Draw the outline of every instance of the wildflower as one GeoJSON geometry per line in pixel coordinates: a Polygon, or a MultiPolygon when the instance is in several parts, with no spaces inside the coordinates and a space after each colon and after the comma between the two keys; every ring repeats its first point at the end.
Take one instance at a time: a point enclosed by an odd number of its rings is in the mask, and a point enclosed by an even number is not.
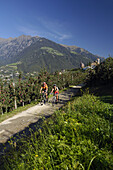
{"type": "Polygon", "coordinates": [[[81,123],[76,122],[75,124],[77,125],[81,125],[81,123]]]}
{"type": "Polygon", "coordinates": [[[76,128],[73,129],[76,131],[76,128]]]}
{"type": "Polygon", "coordinates": [[[42,133],[42,131],[43,130],[39,129],[39,132],[42,133]]]}
{"type": "Polygon", "coordinates": [[[16,147],[16,142],[14,142],[14,147],[16,147]]]}
{"type": "Polygon", "coordinates": [[[35,157],[38,157],[38,155],[35,155],[35,157]]]}

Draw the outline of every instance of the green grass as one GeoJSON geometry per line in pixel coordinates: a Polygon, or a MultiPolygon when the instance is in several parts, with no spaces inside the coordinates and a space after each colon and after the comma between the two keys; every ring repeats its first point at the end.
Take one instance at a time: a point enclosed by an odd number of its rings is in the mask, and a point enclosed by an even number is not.
{"type": "Polygon", "coordinates": [[[31,107],[36,105],[38,102],[37,100],[37,102],[33,102],[30,104],[23,106],[21,106],[14,110],[10,112],[6,113],[5,113],[2,115],[0,115],[0,122],[1,122],[19,113],[26,110],[31,107]]]}
{"type": "Polygon", "coordinates": [[[6,65],[9,66],[18,66],[16,65],[21,64],[21,62],[15,62],[17,63],[13,63],[6,65]]]}
{"type": "Polygon", "coordinates": [[[54,48],[46,47],[41,47],[42,50],[45,50],[49,53],[54,55],[54,54],[59,56],[63,56],[63,54],[58,51],[53,49],[54,48]]]}
{"type": "Polygon", "coordinates": [[[79,55],[80,54],[74,51],[70,51],[72,52],[70,53],[77,54],[79,55]]]}
{"type": "Polygon", "coordinates": [[[89,94],[85,94],[82,96],[74,99],[74,101],[68,103],[65,107],[53,114],[51,118],[43,120],[43,125],[34,132],[30,128],[31,136],[22,139],[16,143],[10,142],[12,147],[10,151],[5,155],[3,160],[4,162],[3,167],[6,169],[32,169],[39,170],[37,169],[49,170],[47,169],[53,170],[57,170],[55,169],[62,170],[68,170],[66,169],[73,170],[83,170],[81,169],[88,170],[109,170],[113,170],[113,155],[112,151],[113,147],[113,105],[102,101],[98,97],[89,94]]]}
{"type": "Polygon", "coordinates": [[[108,84],[106,85],[100,85],[96,86],[98,85],[90,87],[89,88],[89,92],[90,94],[94,94],[95,96],[99,97],[99,99],[106,103],[108,103],[113,104],[113,88],[112,84],[108,84]]]}

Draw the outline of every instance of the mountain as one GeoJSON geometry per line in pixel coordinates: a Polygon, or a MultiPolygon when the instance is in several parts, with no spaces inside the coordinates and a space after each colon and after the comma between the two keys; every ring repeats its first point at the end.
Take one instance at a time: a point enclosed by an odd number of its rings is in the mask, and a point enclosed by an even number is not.
{"type": "Polygon", "coordinates": [[[39,37],[34,37],[22,35],[23,36],[20,36],[16,38],[10,38],[6,39],[0,38],[0,66],[11,63],[13,58],[15,58],[15,56],[19,54],[21,51],[27,47],[28,47],[39,39],[39,37]]]}
{"type": "Polygon", "coordinates": [[[75,46],[71,46],[61,45],[47,39],[39,37],[38,36],[34,37],[22,35],[22,36],[16,38],[12,38],[6,39],[0,38],[0,65],[4,65],[16,62],[18,62],[21,64],[18,64],[18,69],[21,70],[26,73],[28,72],[39,71],[45,67],[49,71],[53,72],[57,70],[66,69],[78,68],[80,64],[81,61],[85,64],[92,62],[98,58],[98,56],[96,56],[81,48],[75,46]]]}
{"type": "Polygon", "coordinates": [[[104,60],[104,57],[101,57],[97,55],[95,55],[84,49],[76,46],[62,45],[63,46],[68,49],[71,53],[79,54],[85,56],[86,56],[93,61],[98,58],[101,58],[99,59],[104,60]]]}

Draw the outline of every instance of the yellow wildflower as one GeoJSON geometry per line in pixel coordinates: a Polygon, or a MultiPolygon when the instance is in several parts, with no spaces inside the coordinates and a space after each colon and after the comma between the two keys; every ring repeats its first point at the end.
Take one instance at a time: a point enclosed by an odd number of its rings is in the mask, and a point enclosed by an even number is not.
{"type": "Polygon", "coordinates": [[[76,128],[73,129],[76,131],[76,128]]]}
{"type": "Polygon", "coordinates": [[[39,132],[42,133],[42,131],[43,130],[39,129],[39,132]]]}

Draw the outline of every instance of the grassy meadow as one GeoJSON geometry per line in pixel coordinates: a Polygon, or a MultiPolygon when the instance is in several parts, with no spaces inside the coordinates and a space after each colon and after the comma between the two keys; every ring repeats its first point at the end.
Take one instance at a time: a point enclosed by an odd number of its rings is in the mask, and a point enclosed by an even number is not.
{"type": "Polygon", "coordinates": [[[11,147],[10,151],[6,153],[2,159],[3,163],[1,166],[2,169],[9,170],[41,170],[101,170],[113,170],[113,104],[104,102],[98,97],[87,92],[81,96],[75,98],[60,110],[55,112],[50,118],[46,119],[43,118],[43,122],[41,126],[37,127],[37,131],[33,132],[30,128],[31,135],[26,137],[22,139],[16,143],[10,142],[11,147]]]}

